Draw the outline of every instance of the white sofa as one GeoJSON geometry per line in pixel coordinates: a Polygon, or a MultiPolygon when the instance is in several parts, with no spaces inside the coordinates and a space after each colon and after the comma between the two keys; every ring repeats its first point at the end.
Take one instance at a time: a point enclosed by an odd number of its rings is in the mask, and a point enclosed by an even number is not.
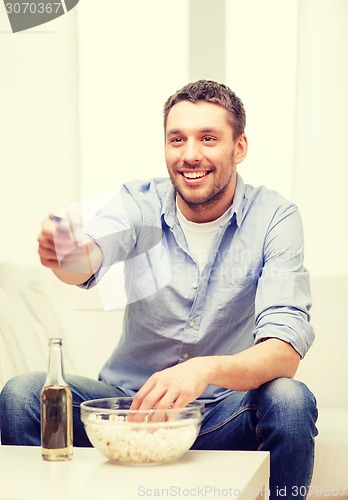
{"type": "Polygon", "coordinates": [[[317,398],[319,413],[318,424],[319,434],[317,438],[316,449],[315,468],[312,484],[314,497],[316,492],[313,488],[317,486],[317,496],[323,497],[328,495],[348,498],[348,365],[347,361],[348,347],[348,328],[345,316],[346,301],[348,297],[348,276],[312,277],[312,294],[313,298],[312,321],[316,334],[315,342],[309,352],[300,365],[296,378],[306,383],[310,388],[317,398]]]}
{"type": "MultiPolygon", "coordinates": [[[[49,271],[40,267],[32,268],[11,263],[0,263],[0,387],[13,375],[30,370],[47,370],[47,337],[60,336],[64,339],[66,372],[96,377],[100,368],[117,342],[122,323],[123,310],[105,311],[98,289],[87,291],[60,283],[49,271]]],[[[333,496],[348,498],[348,393],[347,389],[348,371],[346,359],[348,350],[348,329],[345,322],[345,301],[348,296],[348,277],[329,277],[312,279],[313,302],[312,321],[316,331],[316,341],[306,358],[302,361],[296,378],[307,383],[317,397],[319,409],[319,435],[317,439],[314,476],[309,497],[322,497],[333,496]]]]}

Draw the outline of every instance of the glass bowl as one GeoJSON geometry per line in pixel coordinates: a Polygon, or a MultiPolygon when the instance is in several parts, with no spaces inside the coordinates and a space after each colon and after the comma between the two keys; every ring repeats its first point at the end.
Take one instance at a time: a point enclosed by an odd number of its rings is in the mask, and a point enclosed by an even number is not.
{"type": "Polygon", "coordinates": [[[117,398],[106,398],[86,401],[81,404],[81,418],[91,444],[112,462],[131,464],[149,464],[164,463],[176,460],[186,453],[197,438],[203,418],[204,403],[195,401],[183,408],[163,410],[129,410],[134,398],[128,397],[119,397],[117,398]]]}

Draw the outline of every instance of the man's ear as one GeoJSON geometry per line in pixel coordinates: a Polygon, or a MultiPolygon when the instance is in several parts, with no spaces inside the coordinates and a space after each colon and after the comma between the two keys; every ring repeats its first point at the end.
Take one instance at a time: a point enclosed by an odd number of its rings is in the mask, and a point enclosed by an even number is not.
{"type": "Polygon", "coordinates": [[[248,143],[247,138],[245,134],[241,134],[238,138],[235,143],[234,154],[234,163],[237,164],[241,163],[245,158],[247,154],[248,150],[248,143]]]}

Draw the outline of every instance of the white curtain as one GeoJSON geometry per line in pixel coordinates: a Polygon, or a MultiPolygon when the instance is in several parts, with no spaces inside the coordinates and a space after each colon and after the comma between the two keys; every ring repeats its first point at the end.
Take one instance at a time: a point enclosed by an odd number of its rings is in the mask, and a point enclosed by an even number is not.
{"type": "Polygon", "coordinates": [[[260,2],[253,0],[227,0],[227,22],[231,28],[227,32],[227,81],[244,97],[249,118],[248,129],[250,148],[249,157],[240,170],[250,183],[264,184],[279,191],[296,202],[299,206],[303,217],[306,240],[306,263],[314,275],[348,274],[348,204],[347,200],[348,182],[348,29],[348,3],[344,0],[282,0],[264,0],[260,2]]]}
{"type": "Polygon", "coordinates": [[[299,2],[298,45],[298,64],[296,94],[294,185],[294,196],[302,210],[305,226],[307,245],[307,260],[313,272],[319,275],[348,275],[348,28],[348,2],[344,0],[308,0],[299,2]]]}

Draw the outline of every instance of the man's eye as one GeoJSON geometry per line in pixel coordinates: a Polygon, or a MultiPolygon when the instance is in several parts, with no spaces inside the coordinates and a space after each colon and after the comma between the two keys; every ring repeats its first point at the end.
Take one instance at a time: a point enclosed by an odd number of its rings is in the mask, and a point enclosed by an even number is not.
{"type": "Polygon", "coordinates": [[[213,142],[214,140],[214,138],[209,136],[205,136],[207,137],[203,137],[203,141],[206,142],[213,142]]]}
{"type": "Polygon", "coordinates": [[[170,142],[175,143],[180,143],[184,140],[183,139],[179,137],[176,137],[170,140],[172,141],[170,142]]]}

